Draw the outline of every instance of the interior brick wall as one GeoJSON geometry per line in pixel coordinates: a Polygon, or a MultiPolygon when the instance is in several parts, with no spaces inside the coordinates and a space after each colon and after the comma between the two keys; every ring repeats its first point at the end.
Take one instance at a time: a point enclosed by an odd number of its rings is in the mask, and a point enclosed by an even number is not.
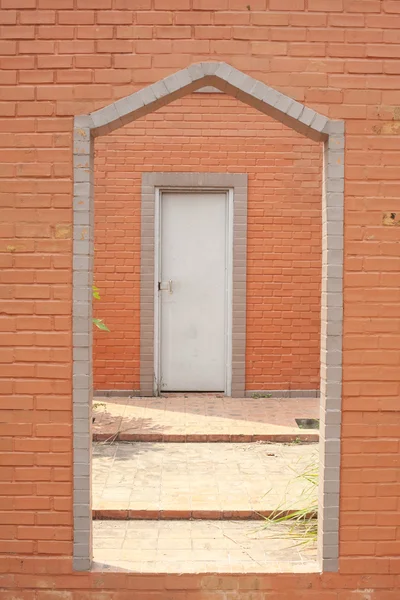
{"type": "Polygon", "coordinates": [[[140,219],[141,201],[141,173],[150,171],[248,172],[248,253],[246,389],[319,389],[319,336],[320,332],[322,153],[321,146],[226,95],[201,93],[187,97],[112,134],[96,139],[95,182],[95,281],[101,292],[101,302],[96,303],[96,316],[105,319],[111,333],[95,332],[94,375],[95,389],[140,390],[139,375],[140,219]]]}
{"type": "Polygon", "coordinates": [[[141,600],[268,600],[397,600],[400,591],[399,382],[400,351],[399,230],[383,213],[400,213],[399,147],[400,2],[388,0],[137,0],[134,5],[127,0],[1,0],[0,57],[0,133],[1,155],[0,178],[1,221],[0,230],[0,398],[0,596],[5,600],[86,599],[141,600]],[[332,118],[346,120],[344,348],[340,523],[340,570],[339,574],[149,577],[123,573],[72,573],[71,300],[72,143],[73,116],[91,111],[198,60],[223,60],[332,118]]]}

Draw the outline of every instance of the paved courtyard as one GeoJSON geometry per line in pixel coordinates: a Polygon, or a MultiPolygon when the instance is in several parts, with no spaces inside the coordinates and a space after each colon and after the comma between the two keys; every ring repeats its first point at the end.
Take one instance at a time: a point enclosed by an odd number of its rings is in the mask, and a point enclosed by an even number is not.
{"type": "Polygon", "coordinates": [[[280,510],[290,512],[312,505],[318,491],[301,476],[311,465],[314,470],[318,462],[318,430],[298,428],[295,418],[316,419],[320,416],[318,398],[276,399],[262,397],[234,399],[217,394],[169,394],[159,398],[95,398],[93,414],[93,468],[92,477],[95,569],[144,573],[308,572],[318,570],[315,545],[300,546],[290,534],[288,524],[268,524],[263,517],[280,510]]]}
{"type": "MultiPolygon", "coordinates": [[[[303,478],[299,477],[310,464],[317,464],[318,444],[225,443],[171,443],[135,442],[131,443],[95,443],[93,457],[93,506],[95,518],[107,517],[122,518],[236,518],[258,518],[258,513],[267,514],[278,508],[293,510],[304,507],[309,501],[309,483],[303,478]]],[[[313,488],[311,496],[317,492],[313,488]]]]}
{"type": "Polygon", "coordinates": [[[275,525],[266,529],[260,521],[161,521],[94,521],[94,552],[95,570],[123,570],[154,573],[172,572],[176,573],[213,572],[307,572],[317,571],[316,552],[315,544],[306,547],[298,545],[289,535],[287,526],[275,525]]]}
{"type": "Polygon", "coordinates": [[[93,434],[95,440],[148,441],[251,441],[264,440],[280,442],[292,441],[297,438],[310,441],[318,441],[318,431],[299,429],[296,423],[295,418],[306,418],[317,419],[319,415],[319,398],[284,399],[262,398],[248,398],[236,399],[213,394],[184,394],[152,398],[109,398],[99,397],[95,399],[93,434]]]}

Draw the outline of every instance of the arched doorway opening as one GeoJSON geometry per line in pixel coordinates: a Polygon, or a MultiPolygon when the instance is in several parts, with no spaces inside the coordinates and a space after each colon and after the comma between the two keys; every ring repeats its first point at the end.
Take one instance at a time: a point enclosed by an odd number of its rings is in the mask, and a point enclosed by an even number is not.
{"type": "Polygon", "coordinates": [[[74,477],[74,569],[89,570],[91,563],[91,504],[90,481],[91,453],[92,353],[91,306],[92,302],[94,198],[93,176],[94,138],[108,133],[177,99],[202,87],[210,85],[237,98],[315,141],[323,142],[324,150],[322,212],[322,252],[320,430],[319,558],[323,571],[337,571],[338,565],[340,447],[342,368],[342,309],[344,162],[344,124],[340,121],[332,121],[277,91],[224,63],[212,62],[195,64],[183,70],[93,113],[76,117],[74,125],[74,172],[73,339],[74,364],[73,385],[74,477]]]}

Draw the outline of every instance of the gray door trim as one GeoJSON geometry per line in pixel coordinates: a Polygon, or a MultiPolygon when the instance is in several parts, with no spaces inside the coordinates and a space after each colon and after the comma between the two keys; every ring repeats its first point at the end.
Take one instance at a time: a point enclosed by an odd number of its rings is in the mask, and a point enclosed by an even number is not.
{"type": "Polygon", "coordinates": [[[232,397],[244,397],[245,389],[245,350],[246,328],[246,262],[247,240],[247,174],[170,172],[160,173],[142,173],[141,238],[141,277],[140,300],[140,393],[144,396],[151,396],[157,393],[154,368],[154,346],[155,332],[154,328],[155,252],[155,206],[157,189],[194,191],[205,190],[233,191],[233,232],[232,317],[232,397]]]}

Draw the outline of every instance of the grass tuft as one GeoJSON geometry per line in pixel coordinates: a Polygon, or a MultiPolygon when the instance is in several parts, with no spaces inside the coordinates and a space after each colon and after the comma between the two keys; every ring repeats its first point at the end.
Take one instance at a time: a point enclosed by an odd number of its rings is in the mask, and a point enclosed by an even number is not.
{"type": "Polygon", "coordinates": [[[288,510],[286,499],[282,501],[278,507],[267,517],[264,517],[264,528],[269,530],[272,539],[280,539],[284,538],[293,541],[293,545],[300,546],[313,544],[317,541],[318,527],[318,502],[316,498],[316,491],[319,483],[318,464],[317,455],[310,463],[306,465],[300,473],[296,473],[296,469],[291,468],[296,474],[293,480],[304,480],[307,484],[300,497],[304,506],[303,508],[293,511],[288,510]],[[272,526],[278,524],[283,524],[287,526],[283,532],[280,528],[275,534],[272,526]]]}

